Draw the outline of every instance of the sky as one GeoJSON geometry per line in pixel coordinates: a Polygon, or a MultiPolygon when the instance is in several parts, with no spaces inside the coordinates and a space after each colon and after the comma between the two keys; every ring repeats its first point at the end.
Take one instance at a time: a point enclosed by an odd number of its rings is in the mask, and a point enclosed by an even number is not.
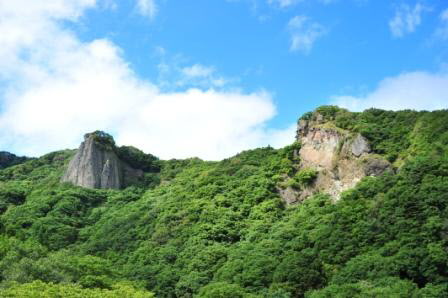
{"type": "Polygon", "coordinates": [[[357,112],[368,108],[432,110],[448,108],[448,2],[444,0],[381,1],[377,0],[55,0],[0,0],[0,149],[21,155],[38,156],[56,150],[77,147],[87,132],[103,130],[113,135],[118,145],[132,145],[163,159],[197,157],[208,160],[218,160],[248,149],[265,146],[281,147],[293,143],[297,119],[304,113],[322,105],[334,104],[357,112]]]}

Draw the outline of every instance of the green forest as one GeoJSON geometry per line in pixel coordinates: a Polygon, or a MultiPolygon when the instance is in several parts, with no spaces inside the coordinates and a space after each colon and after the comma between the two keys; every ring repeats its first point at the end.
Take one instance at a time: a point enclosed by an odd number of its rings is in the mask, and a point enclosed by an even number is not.
{"type": "Polygon", "coordinates": [[[128,146],[117,149],[126,161],[145,170],[145,182],[119,190],[103,190],[87,189],[59,182],[75,150],[53,152],[36,159],[25,159],[0,170],[0,297],[265,297],[273,298],[304,297],[448,297],[448,110],[418,112],[409,110],[395,112],[373,109],[355,113],[333,106],[323,106],[300,117],[307,120],[321,114],[328,125],[360,134],[368,140],[374,153],[387,159],[394,168],[377,177],[365,177],[354,188],[344,192],[337,202],[325,193],[317,193],[299,204],[285,205],[277,191],[285,183],[281,177],[291,177],[298,187],[311,183],[316,174],[313,170],[297,171],[300,161],[295,153],[302,146],[299,141],[280,149],[268,147],[245,151],[233,157],[217,162],[204,161],[197,158],[181,160],[161,160],[128,146]]]}

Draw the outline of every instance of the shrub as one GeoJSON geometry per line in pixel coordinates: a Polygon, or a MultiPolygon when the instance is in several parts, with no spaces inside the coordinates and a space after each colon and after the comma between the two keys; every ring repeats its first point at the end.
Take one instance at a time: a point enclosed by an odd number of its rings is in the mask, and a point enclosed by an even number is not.
{"type": "Polygon", "coordinates": [[[317,177],[318,173],[317,170],[309,168],[304,168],[297,172],[295,176],[294,175],[294,180],[302,187],[306,187],[311,185],[317,177]]]}

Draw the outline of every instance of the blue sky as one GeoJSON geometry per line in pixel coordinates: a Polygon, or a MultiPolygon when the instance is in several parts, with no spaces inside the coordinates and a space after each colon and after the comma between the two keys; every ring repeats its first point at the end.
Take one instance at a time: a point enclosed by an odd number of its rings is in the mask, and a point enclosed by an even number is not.
{"type": "Polygon", "coordinates": [[[176,54],[182,56],[181,67],[198,63],[205,66],[214,67],[219,74],[235,81],[232,85],[249,90],[267,89],[274,94],[280,116],[273,120],[280,125],[293,121],[302,113],[329,102],[331,96],[348,93],[356,95],[374,89],[381,79],[407,72],[419,70],[438,71],[447,54],[447,42],[437,43],[432,40],[433,31],[438,27],[438,16],[448,5],[442,1],[425,2],[407,1],[333,1],[327,4],[317,1],[299,1],[285,7],[265,1],[163,1],[157,2],[158,14],[152,19],[136,16],[134,1],[125,1],[112,11],[97,10],[92,12],[83,20],[84,28],[79,31],[84,40],[107,36],[124,50],[126,59],[140,76],[153,79],[158,77],[158,64],[163,60],[174,63],[176,54]],[[286,25],[295,16],[306,16],[312,22],[320,24],[325,32],[314,42],[308,53],[300,50],[291,51],[291,33],[286,25]],[[392,34],[389,23],[403,5],[413,9],[417,5],[425,6],[420,15],[422,22],[411,31],[398,38],[392,34]],[[164,48],[166,57],[157,56],[157,48],[164,48]]]}
{"type": "Polygon", "coordinates": [[[0,58],[0,150],[8,150],[22,154],[37,155],[66,147],[76,147],[85,132],[101,129],[111,132],[120,144],[131,144],[165,158],[197,156],[207,159],[220,159],[246,149],[270,144],[279,147],[293,142],[295,121],[302,114],[324,104],[337,104],[356,111],[372,107],[391,109],[439,109],[448,107],[448,3],[442,0],[410,1],[334,0],[207,0],[185,1],[163,0],[48,0],[34,4],[32,0],[0,1],[0,58]]]}

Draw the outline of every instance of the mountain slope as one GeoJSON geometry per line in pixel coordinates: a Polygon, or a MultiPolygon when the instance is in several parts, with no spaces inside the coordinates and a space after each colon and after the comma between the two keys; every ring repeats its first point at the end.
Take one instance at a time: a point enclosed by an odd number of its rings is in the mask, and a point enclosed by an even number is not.
{"type": "Polygon", "coordinates": [[[29,160],[29,158],[25,157],[20,157],[8,152],[4,151],[0,151],[0,169],[2,169],[19,164],[29,160]]]}
{"type": "Polygon", "coordinates": [[[448,258],[447,254],[448,226],[448,111],[429,112],[368,110],[362,113],[353,113],[334,107],[320,107],[313,113],[304,115],[303,120],[322,119],[321,125],[362,135],[369,143],[371,153],[391,163],[391,169],[376,177],[365,176],[354,188],[342,193],[337,203],[332,197],[318,192],[314,175],[304,173],[299,154],[302,145],[298,142],[282,149],[264,148],[246,151],[220,162],[207,162],[196,159],[160,161],[161,169],[156,182],[149,186],[135,185],[122,190],[86,189],[59,182],[74,151],[58,152],[0,171],[0,275],[2,287],[10,287],[15,282],[25,285],[37,279],[47,283],[76,284],[82,287],[110,289],[126,281],[137,291],[143,287],[161,297],[325,297],[446,297],[448,293],[448,258]],[[299,204],[287,205],[281,197],[281,190],[297,182],[299,189],[311,189],[309,197],[299,204]]]}

